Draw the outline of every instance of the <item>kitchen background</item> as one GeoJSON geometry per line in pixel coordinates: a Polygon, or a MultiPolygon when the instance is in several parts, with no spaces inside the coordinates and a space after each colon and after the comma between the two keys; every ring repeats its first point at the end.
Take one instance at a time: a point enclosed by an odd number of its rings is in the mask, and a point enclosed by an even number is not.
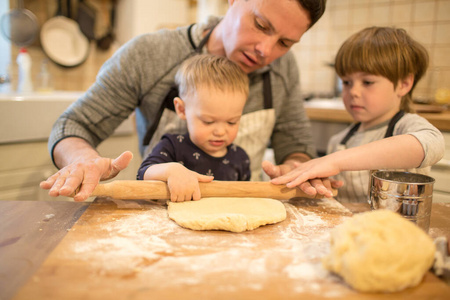
{"type": "MultiPolygon", "coordinates": [[[[302,90],[306,98],[323,97],[333,97],[335,92],[335,72],[329,65],[342,42],[353,33],[367,26],[394,26],[404,28],[428,49],[430,57],[430,70],[415,90],[416,101],[424,102],[433,102],[436,90],[441,87],[450,87],[450,0],[328,0],[327,9],[321,20],[303,36],[301,42],[293,47],[299,65],[302,90]]],[[[163,28],[175,28],[205,19],[209,14],[224,15],[229,4],[224,0],[83,0],[95,13],[95,32],[97,37],[102,37],[109,29],[111,24],[110,11],[115,7],[115,17],[113,23],[114,42],[106,49],[100,49],[95,41],[90,41],[88,58],[79,66],[71,68],[61,67],[49,60],[42,49],[39,38],[27,48],[32,60],[31,74],[36,91],[48,92],[48,87],[40,86],[39,81],[42,76],[42,65],[47,66],[51,80],[51,89],[59,91],[84,91],[92,84],[101,65],[124,43],[135,36],[163,28]]],[[[20,142],[20,149],[14,143],[8,142],[0,145],[0,199],[26,199],[38,193],[41,200],[46,196],[36,186],[38,182],[54,171],[46,151],[45,141],[20,142]],[[19,158],[18,153],[27,156],[28,151],[36,152],[33,158],[19,158]],[[18,159],[10,159],[12,153],[18,159]]],[[[16,60],[20,48],[0,36],[0,75],[10,80],[0,85],[0,97],[14,93],[17,87],[18,71],[16,60]]],[[[70,3],[71,16],[75,19],[78,12],[78,0],[65,1],[41,0],[23,0],[24,7],[34,13],[41,28],[48,20],[56,15],[59,2],[62,6],[63,12],[67,12],[67,3],[70,3]]],[[[135,137],[131,130],[127,129],[110,142],[105,142],[100,151],[109,155],[116,155],[116,152],[110,152],[111,143],[115,143],[114,149],[120,152],[124,149],[130,149],[138,156],[135,137]]],[[[4,15],[12,8],[17,8],[21,0],[11,0],[0,2],[0,16],[4,15]]],[[[132,179],[141,158],[136,158],[125,178],[132,179]]]]}
{"type": "MultiPolygon", "coordinates": [[[[365,27],[375,25],[400,27],[405,29],[428,49],[430,57],[430,70],[417,87],[416,95],[421,101],[432,100],[436,87],[450,85],[450,4],[450,0],[329,0],[326,12],[320,22],[304,35],[300,43],[293,47],[300,67],[302,88],[305,95],[333,95],[335,78],[334,70],[327,65],[333,61],[334,56],[342,42],[353,33],[365,27]]],[[[51,63],[48,66],[52,76],[54,90],[86,90],[93,82],[99,68],[119,46],[134,36],[163,28],[173,28],[202,20],[210,13],[218,15],[224,14],[228,6],[226,0],[167,0],[163,1],[153,0],[116,0],[116,15],[114,27],[116,38],[115,43],[107,50],[100,50],[92,41],[88,58],[81,66],[74,68],[63,68],[51,63]]],[[[2,36],[0,46],[1,55],[0,74],[9,73],[12,90],[17,84],[17,65],[15,61],[19,48],[9,43],[2,36]]],[[[40,26],[56,14],[57,1],[41,0],[23,0],[24,6],[36,15],[40,26]]],[[[109,13],[114,0],[84,0],[96,10],[96,29],[100,32],[109,26],[109,13]]],[[[41,64],[46,58],[37,40],[28,50],[33,59],[32,78],[36,79],[41,69],[41,64]]],[[[6,0],[0,10],[0,16],[9,10],[6,0]]],[[[76,1],[72,0],[72,15],[76,18],[76,1]]],[[[9,0],[11,8],[17,7],[17,0],[9,0]]]]}

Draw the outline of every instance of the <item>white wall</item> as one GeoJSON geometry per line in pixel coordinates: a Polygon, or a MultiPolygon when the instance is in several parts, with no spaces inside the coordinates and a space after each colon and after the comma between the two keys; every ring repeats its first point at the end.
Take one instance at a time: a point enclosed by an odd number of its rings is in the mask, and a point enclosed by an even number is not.
{"type": "Polygon", "coordinates": [[[116,31],[117,41],[122,44],[134,37],[138,35],[159,30],[160,28],[182,26],[189,24],[189,1],[183,0],[119,0],[117,5],[116,22],[116,31]]]}
{"type": "Polygon", "coordinates": [[[293,48],[300,68],[302,89],[303,93],[332,93],[334,85],[334,70],[326,66],[327,62],[333,61],[340,46],[352,34],[368,26],[392,26],[405,29],[414,38],[424,45],[430,55],[430,64],[428,72],[415,88],[414,97],[423,100],[433,100],[435,85],[442,81],[450,87],[450,35],[450,0],[419,0],[413,1],[403,0],[332,0],[327,2],[326,12],[320,21],[303,36],[301,42],[293,48]]]}
{"type": "Polygon", "coordinates": [[[227,1],[221,0],[197,0],[197,11],[196,9],[197,17],[197,22],[203,22],[207,20],[208,16],[212,15],[217,16],[224,15],[228,7],[228,5],[227,1]]]}

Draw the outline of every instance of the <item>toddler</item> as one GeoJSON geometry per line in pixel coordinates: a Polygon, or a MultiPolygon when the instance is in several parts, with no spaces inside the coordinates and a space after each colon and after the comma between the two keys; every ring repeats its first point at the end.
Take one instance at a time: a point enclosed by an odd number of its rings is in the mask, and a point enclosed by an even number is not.
{"type": "Polygon", "coordinates": [[[178,86],[180,98],[176,97],[174,101],[175,110],[180,119],[186,120],[188,132],[184,135],[172,134],[165,134],[149,155],[142,163],[137,176],[141,180],[161,180],[167,182],[171,197],[170,201],[180,201],[199,200],[201,196],[198,182],[209,182],[213,180],[245,181],[250,179],[250,161],[248,156],[242,148],[232,144],[237,134],[240,120],[249,90],[249,84],[248,77],[236,64],[224,57],[204,54],[194,56],[183,63],[176,75],[175,80],[178,86]]]}

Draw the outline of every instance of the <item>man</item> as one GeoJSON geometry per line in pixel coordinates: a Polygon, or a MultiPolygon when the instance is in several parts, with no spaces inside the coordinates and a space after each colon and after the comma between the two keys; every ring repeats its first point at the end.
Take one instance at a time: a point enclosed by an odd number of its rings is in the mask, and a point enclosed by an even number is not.
{"type": "MultiPolygon", "coordinates": [[[[244,111],[236,144],[245,149],[251,159],[252,179],[258,180],[264,151],[269,143],[273,147],[278,165],[263,164],[264,171],[272,178],[286,173],[315,155],[310,129],[310,125],[304,110],[300,93],[298,72],[293,54],[289,50],[322,15],[325,9],[326,0],[229,0],[230,7],[223,19],[212,18],[205,24],[200,24],[171,31],[165,30],[135,38],[122,47],[101,69],[96,83],[70,108],[56,122],[49,140],[49,149],[55,164],[60,170],[41,184],[41,188],[48,189],[51,196],[69,196],[79,189],[74,199],[79,202],[87,199],[99,181],[114,177],[129,164],[133,154],[127,151],[114,160],[101,157],[93,148],[113,133],[114,129],[135,110],[142,155],[146,155],[164,133],[185,132],[185,124],[177,123],[175,113],[168,109],[177,93],[173,94],[174,76],[180,64],[190,56],[203,52],[224,56],[235,62],[250,76],[250,93],[244,111]]],[[[304,183],[299,187],[311,196],[317,193],[330,196],[330,181],[317,179],[304,183]]]]}

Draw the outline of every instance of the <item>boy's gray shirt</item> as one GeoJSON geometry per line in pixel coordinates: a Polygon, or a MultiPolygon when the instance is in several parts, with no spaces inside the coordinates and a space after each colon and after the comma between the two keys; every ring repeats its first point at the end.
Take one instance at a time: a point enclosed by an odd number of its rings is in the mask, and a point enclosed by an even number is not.
{"type": "MultiPolygon", "coordinates": [[[[70,106],[55,123],[48,142],[49,150],[53,158],[53,149],[58,142],[67,137],[79,137],[84,139],[94,147],[110,136],[119,125],[136,109],[138,134],[140,146],[148,129],[155,120],[156,115],[169,90],[174,84],[174,76],[180,65],[186,58],[196,54],[188,36],[188,26],[174,30],[164,30],[139,36],[131,40],[120,48],[101,68],[96,81],[81,98],[70,106]]],[[[270,69],[271,83],[276,122],[271,138],[271,146],[274,150],[276,163],[281,163],[289,154],[298,152],[305,153],[312,157],[316,156],[312,138],[310,124],[304,109],[300,89],[299,76],[296,62],[293,54],[289,52],[268,66],[249,74],[250,82],[250,93],[243,114],[264,109],[262,73],[270,69]]],[[[220,18],[210,18],[206,24],[194,25],[191,32],[192,40],[196,47],[200,42],[204,30],[210,28],[219,22],[220,18]]]]}
{"type": "MultiPolygon", "coordinates": [[[[428,175],[432,166],[436,163],[443,157],[445,150],[445,142],[441,132],[424,118],[416,114],[410,113],[406,113],[396,124],[394,128],[393,136],[407,134],[414,136],[419,141],[423,148],[424,154],[424,159],[419,167],[406,170],[400,170],[428,175]]],[[[361,171],[345,171],[335,176],[335,179],[344,181],[344,186],[339,189],[337,200],[343,202],[360,202],[367,203],[368,199],[368,190],[370,175],[370,170],[363,170],[361,171]]],[[[372,142],[383,139],[387,129],[389,120],[365,131],[355,133],[346,143],[346,148],[352,148],[372,142]]],[[[330,138],[327,151],[328,154],[339,151],[341,140],[346,136],[353,124],[330,138]]]]}

